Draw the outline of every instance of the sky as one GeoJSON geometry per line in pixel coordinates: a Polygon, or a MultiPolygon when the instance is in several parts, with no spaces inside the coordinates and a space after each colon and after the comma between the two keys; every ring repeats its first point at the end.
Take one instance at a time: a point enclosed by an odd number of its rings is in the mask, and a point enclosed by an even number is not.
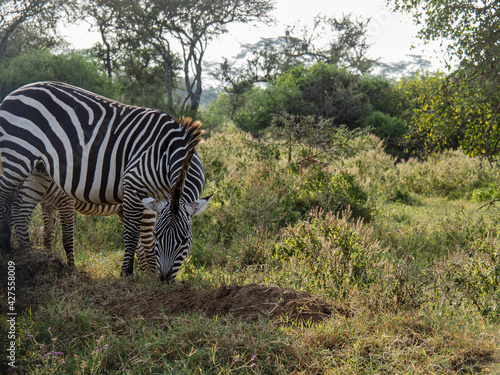
{"type": "MultiPolygon", "coordinates": [[[[371,19],[367,29],[367,40],[371,46],[367,56],[385,63],[393,63],[408,59],[407,55],[411,54],[420,55],[432,63],[432,70],[444,70],[443,52],[437,41],[426,45],[415,36],[419,28],[413,24],[410,16],[397,13],[392,13],[386,5],[387,0],[275,0],[276,8],[272,13],[277,22],[274,26],[261,23],[250,24],[232,24],[228,26],[229,32],[212,41],[206,52],[205,61],[210,62],[220,62],[225,57],[230,58],[236,56],[240,50],[240,45],[246,43],[255,43],[262,37],[276,37],[284,35],[284,26],[297,23],[304,24],[310,24],[316,15],[321,14],[326,16],[339,18],[344,14],[352,14],[363,19],[371,19]]],[[[80,49],[87,48],[99,40],[99,35],[88,33],[88,24],[66,28],[63,32],[75,48],[80,49]]]]}

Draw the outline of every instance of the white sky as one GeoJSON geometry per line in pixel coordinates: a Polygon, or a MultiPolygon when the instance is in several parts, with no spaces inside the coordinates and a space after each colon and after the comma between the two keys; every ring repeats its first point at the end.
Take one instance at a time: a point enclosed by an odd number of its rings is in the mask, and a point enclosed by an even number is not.
{"type": "MultiPolygon", "coordinates": [[[[392,63],[407,59],[406,55],[411,54],[422,55],[422,57],[432,62],[432,68],[435,70],[444,68],[443,54],[438,41],[427,45],[415,37],[419,28],[413,24],[409,16],[391,12],[386,5],[387,0],[276,0],[276,8],[272,14],[276,20],[276,25],[268,25],[257,23],[253,25],[243,24],[233,24],[228,26],[229,32],[209,44],[204,61],[221,62],[223,57],[234,57],[240,50],[240,44],[257,42],[262,37],[275,37],[284,35],[284,26],[296,23],[306,24],[312,21],[313,17],[319,14],[338,18],[345,14],[350,14],[371,20],[368,27],[368,42],[371,46],[368,53],[370,58],[378,59],[385,63],[392,63]]],[[[83,24],[78,27],[70,27],[63,32],[75,48],[80,49],[87,48],[100,39],[97,34],[89,34],[87,24],[83,24]]]]}

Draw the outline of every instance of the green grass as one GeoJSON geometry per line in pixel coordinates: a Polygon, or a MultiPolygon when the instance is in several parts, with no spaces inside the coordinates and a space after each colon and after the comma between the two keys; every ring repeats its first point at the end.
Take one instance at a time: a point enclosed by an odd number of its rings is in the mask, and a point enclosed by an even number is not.
{"type": "MultiPolygon", "coordinates": [[[[17,368],[10,373],[29,374],[430,374],[500,374],[500,205],[482,208],[474,191],[490,188],[498,173],[493,170],[468,170],[479,164],[456,153],[422,162],[412,161],[400,166],[378,148],[362,152],[322,172],[312,169],[302,176],[282,160],[268,158],[263,165],[262,148],[254,148],[246,136],[236,133],[212,136],[199,150],[207,172],[207,192],[218,191],[206,214],[195,219],[193,248],[189,260],[185,261],[175,285],[161,285],[153,275],[136,272],[133,278],[119,279],[123,251],[122,230],[117,218],[97,219],[78,216],[75,234],[76,272],[70,273],[64,266],[65,258],[58,231],[54,255],[41,249],[41,219],[37,210],[30,230],[35,249],[0,256],[1,269],[7,269],[8,260],[16,262],[17,368]],[[229,285],[244,285],[262,283],[303,290],[326,300],[333,308],[333,315],[319,323],[264,315],[249,321],[224,314],[211,318],[196,311],[174,316],[161,300],[179,290],[186,293],[229,285]],[[339,200],[358,203],[359,215],[349,215],[339,200]],[[445,173],[453,166],[470,180],[462,181],[445,173]]],[[[7,338],[6,299],[2,297],[2,339],[7,338]]],[[[0,372],[7,369],[6,359],[1,358],[0,372]]],[[[2,288],[6,285],[6,275],[1,272],[2,288]]]]}

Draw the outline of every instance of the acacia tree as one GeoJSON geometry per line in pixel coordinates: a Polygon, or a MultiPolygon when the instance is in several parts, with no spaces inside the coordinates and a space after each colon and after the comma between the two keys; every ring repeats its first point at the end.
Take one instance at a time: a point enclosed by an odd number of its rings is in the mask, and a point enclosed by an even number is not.
{"type": "Polygon", "coordinates": [[[350,155],[356,150],[352,145],[353,140],[367,134],[366,130],[358,129],[350,130],[345,126],[337,126],[333,123],[333,119],[326,119],[322,117],[301,115],[292,115],[285,112],[274,116],[273,117],[271,131],[273,137],[284,140],[288,150],[288,162],[292,163],[292,149],[296,147],[300,149],[300,159],[296,161],[297,164],[312,163],[318,162],[318,159],[326,157],[336,159],[340,157],[350,155]]]}
{"type": "Polygon", "coordinates": [[[56,28],[57,22],[65,15],[65,11],[72,9],[74,5],[74,1],[50,0],[31,0],[27,1],[7,0],[0,0],[0,59],[8,57],[12,57],[31,47],[35,47],[39,49],[45,47],[51,47],[58,43],[56,28]]]}
{"type": "Polygon", "coordinates": [[[183,71],[186,96],[181,105],[181,110],[189,103],[190,111],[194,112],[198,109],[202,92],[202,75],[204,54],[211,39],[227,31],[226,25],[233,22],[248,22],[256,20],[265,20],[269,11],[273,8],[273,3],[266,0],[245,1],[241,0],[128,0],[124,1],[110,0],[91,0],[90,13],[95,23],[106,37],[101,53],[108,66],[112,66],[110,60],[114,54],[117,59],[121,53],[120,63],[124,60],[137,62],[143,60],[142,70],[158,65],[160,60],[164,73],[165,88],[169,107],[173,106],[176,73],[179,68],[183,71]]]}
{"type": "Polygon", "coordinates": [[[435,139],[444,141],[432,142],[437,147],[446,147],[450,140],[455,140],[458,146],[471,156],[480,155],[491,161],[497,160],[500,155],[500,95],[498,91],[500,79],[500,3],[495,0],[472,1],[468,0],[456,0],[452,2],[444,0],[390,0],[394,10],[412,14],[416,23],[423,25],[418,35],[424,40],[428,41],[445,37],[449,42],[447,49],[449,60],[458,62],[458,68],[447,77],[438,95],[429,95],[427,101],[415,115],[415,128],[421,130],[435,139]]]}
{"type": "Polygon", "coordinates": [[[355,18],[351,15],[345,15],[339,18],[318,15],[314,18],[311,26],[297,24],[285,26],[284,35],[276,38],[263,38],[255,44],[243,44],[241,52],[237,55],[236,60],[244,60],[244,66],[239,68],[233,67],[239,63],[230,64],[226,58],[211,74],[225,85],[228,91],[239,94],[248,89],[255,82],[271,82],[279,75],[299,66],[310,66],[318,62],[335,65],[360,73],[367,73],[376,61],[367,57],[367,50],[369,46],[366,40],[366,28],[369,22],[355,18]]]}
{"type": "Polygon", "coordinates": [[[173,33],[182,46],[184,66],[184,78],[187,94],[184,105],[189,98],[191,111],[196,111],[199,105],[202,91],[202,65],[204,54],[210,40],[223,33],[227,32],[227,25],[234,22],[246,23],[257,20],[263,22],[269,19],[268,14],[274,7],[274,2],[266,0],[255,0],[251,1],[241,0],[207,0],[203,1],[185,0],[179,0],[187,6],[184,22],[174,28],[173,33]]]}

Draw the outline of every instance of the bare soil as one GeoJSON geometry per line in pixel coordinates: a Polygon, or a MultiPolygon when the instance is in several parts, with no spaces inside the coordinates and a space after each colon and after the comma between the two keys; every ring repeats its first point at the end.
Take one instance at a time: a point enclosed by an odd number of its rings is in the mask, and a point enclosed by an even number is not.
{"type": "MultiPolygon", "coordinates": [[[[153,320],[173,316],[195,313],[202,313],[209,317],[230,315],[236,318],[247,319],[256,319],[262,315],[277,319],[284,316],[286,320],[303,320],[320,321],[330,316],[333,312],[331,304],[309,293],[271,285],[256,284],[223,286],[216,288],[198,290],[188,283],[165,288],[159,283],[145,291],[140,292],[140,285],[116,279],[100,280],[100,287],[92,287],[93,280],[83,272],[71,271],[62,259],[45,250],[35,249],[31,250],[19,250],[7,255],[0,253],[0,265],[2,270],[7,270],[8,260],[15,262],[16,274],[17,295],[22,296],[17,302],[16,307],[18,312],[28,308],[35,309],[43,297],[40,292],[46,286],[57,286],[68,292],[73,292],[75,287],[86,285],[85,295],[93,294],[94,302],[112,315],[125,319],[140,317],[153,320]]],[[[4,289],[7,284],[7,273],[0,272],[1,292],[6,293],[4,289]]],[[[0,306],[1,311],[7,306],[0,306]]],[[[337,309],[337,313],[345,313],[337,309]]]]}
{"type": "Polygon", "coordinates": [[[167,315],[179,315],[193,313],[202,313],[209,317],[231,315],[237,318],[250,319],[256,319],[260,316],[266,316],[278,318],[285,316],[291,320],[305,320],[320,321],[332,315],[332,308],[328,303],[308,293],[270,285],[250,284],[244,285],[221,286],[217,288],[202,290],[189,290],[189,288],[181,288],[168,293],[157,293],[143,297],[137,297],[119,301],[112,301],[104,306],[111,314],[125,318],[130,318],[138,315],[149,318],[158,318],[167,315]]]}

